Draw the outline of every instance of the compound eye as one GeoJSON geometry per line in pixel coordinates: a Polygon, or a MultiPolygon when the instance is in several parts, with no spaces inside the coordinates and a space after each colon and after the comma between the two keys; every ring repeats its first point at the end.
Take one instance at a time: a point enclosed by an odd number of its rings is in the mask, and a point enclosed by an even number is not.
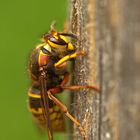
{"type": "Polygon", "coordinates": [[[50,37],[50,39],[49,40],[54,43],[60,45],[67,45],[67,43],[62,39],[60,37],[57,39],[54,37],[50,37]]]}
{"type": "Polygon", "coordinates": [[[58,44],[58,40],[56,38],[52,37],[49,39],[49,40],[54,43],[58,44]]]}

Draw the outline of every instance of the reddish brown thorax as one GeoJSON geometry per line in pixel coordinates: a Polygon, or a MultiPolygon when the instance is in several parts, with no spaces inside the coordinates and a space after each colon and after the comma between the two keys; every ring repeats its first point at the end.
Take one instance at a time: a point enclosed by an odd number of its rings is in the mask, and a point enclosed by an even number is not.
{"type": "Polygon", "coordinates": [[[38,62],[39,66],[43,66],[48,64],[49,60],[49,58],[46,54],[41,51],[40,50],[39,59],[38,57],[38,62]]]}

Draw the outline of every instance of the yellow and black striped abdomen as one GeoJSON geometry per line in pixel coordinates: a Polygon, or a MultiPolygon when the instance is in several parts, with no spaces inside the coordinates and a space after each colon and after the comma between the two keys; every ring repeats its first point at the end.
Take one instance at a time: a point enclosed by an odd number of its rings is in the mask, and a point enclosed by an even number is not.
{"type": "MultiPolygon", "coordinates": [[[[33,87],[33,86],[29,89],[28,93],[29,99],[29,110],[32,114],[34,119],[39,126],[44,129],[46,128],[46,121],[43,114],[43,109],[41,105],[41,99],[40,90],[36,88],[33,87]]],[[[65,127],[64,126],[63,114],[62,113],[58,106],[57,106],[52,102],[54,101],[49,100],[49,104],[50,118],[51,123],[53,131],[63,131],[65,127]]]]}

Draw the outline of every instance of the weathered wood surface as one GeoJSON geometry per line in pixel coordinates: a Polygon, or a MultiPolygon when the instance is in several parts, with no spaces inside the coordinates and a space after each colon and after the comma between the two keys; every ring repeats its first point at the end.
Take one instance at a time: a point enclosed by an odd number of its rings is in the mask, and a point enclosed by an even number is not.
{"type": "MultiPolygon", "coordinates": [[[[85,84],[96,84],[100,86],[101,91],[100,95],[95,93],[97,92],[90,90],[77,91],[77,94],[74,94],[75,111],[74,114],[76,117],[82,124],[86,130],[90,140],[140,140],[140,73],[140,11],[140,1],[138,0],[122,0],[71,0],[71,30],[78,35],[80,40],[77,45],[79,49],[83,49],[87,52],[87,56],[83,57],[78,57],[75,63],[74,80],[74,84],[82,85],[85,84]]],[[[74,136],[75,140],[81,140],[81,138],[78,129],[74,126],[74,136]]]]}

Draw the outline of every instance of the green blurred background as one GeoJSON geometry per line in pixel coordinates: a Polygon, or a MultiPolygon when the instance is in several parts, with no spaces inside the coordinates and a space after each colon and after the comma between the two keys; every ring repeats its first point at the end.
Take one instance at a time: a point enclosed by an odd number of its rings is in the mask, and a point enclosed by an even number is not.
{"type": "MultiPolygon", "coordinates": [[[[0,140],[45,140],[48,138],[43,136],[38,135],[38,133],[32,122],[31,117],[27,109],[27,92],[29,85],[29,81],[27,73],[27,66],[29,55],[32,49],[40,42],[39,39],[41,35],[49,30],[50,25],[53,20],[57,20],[57,29],[62,31],[63,27],[63,23],[65,22],[67,13],[67,1],[65,0],[33,0],[0,0],[0,62],[1,66],[0,77],[1,78],[0,83],[0,140]]],[[[63,140],[62,135],[55,135],[57,140],[63,140]]]]}

